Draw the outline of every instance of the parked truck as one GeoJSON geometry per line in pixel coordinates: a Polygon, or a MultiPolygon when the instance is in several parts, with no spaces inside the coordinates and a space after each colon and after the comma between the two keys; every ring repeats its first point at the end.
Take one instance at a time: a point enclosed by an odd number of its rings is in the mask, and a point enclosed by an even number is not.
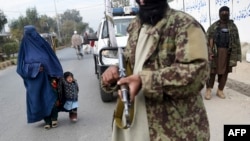
{"type": "MultiPolygon", "coordinates": [[[[93,57],[94,59],[95,73],[99,82],[99,86],[101,98],[103,102],[108,102],[112,101],[114,97],[114,93],[113,92],[109,93],[104,92],[101,88],[101,76],[104,71],[111,65],[118,64],[117,47],[111,46],[110,43],[111,42],[109,36],[110,35],[107,23],[107,18],[103,18],[100,23],[98,29],[96,33],[89,36],[89,40],[94,40],[95,42],[93,57]]],[[[136,17],[135,16],[138,12],[138,8],[130,7],[125,7],[121,8],[112,8],[113,14],[114,28],[115,36],[117,43],[118,47],[122,47],[123,48],[126,46],[128,37],[127,28],[132,19],[136,17]]]]}

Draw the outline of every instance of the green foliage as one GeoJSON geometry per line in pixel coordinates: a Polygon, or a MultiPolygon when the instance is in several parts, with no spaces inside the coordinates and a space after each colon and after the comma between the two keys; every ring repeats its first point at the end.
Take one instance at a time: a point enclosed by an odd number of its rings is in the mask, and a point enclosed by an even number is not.
{"type": "Polygon", "coordinates": [[[56,22],[53,18],[49,17],[46,15],[41,15],[39,19],[40,28],[40,32],[42,33],[46,33],[55,32],[57,31],[56,22]]]}
{"type": "Polygon", "coordinates": [[[3,53],[6,54],[8,59],[10,59],[10,58],[12,54],[14,58],[14,54],[18,52],[18,43],[16,42],[8,42],[4,44],[2,48],[3,53]]]}
{"type": "Polygon", "coordinates": [[[80,12],[74,9],[72,10],[70,10],[69,9],[65,11],[61,16],[61,20],[64,21],[69,21],[67,20],[71,21],[75,21],[77,23],[82,22],[82,17],[80,16],[80,12]]]}
{"type": "Polygon", "coordinates": [[[0,54],[1,52],[1,46],[3,45],[4,41],[4,37],[2,36],[0,36],[0,54]]]}
{"type": "MultiPolygon", "coordinates": [[[[26,10],[26,14],[25,16],[21,16],[16,20],[11,21],[10,25],[9,26],[11,31],[12,37],[20,41],[22,37],[23,33],[23,27],[26,25],[34,25],[39,33],[57,33],[57,37],[59,35],[58,33],[57,18],[55,17],[51,18],[46,15],[39,15],[35,7],[33,8],[29,8],[26,10]]],[[[73,35],[74,30],[77,30],[80,34],[85,32],[87,28],[89,31],[93,31],[93,29],[89,27],[88,23],[83,22],[79,11],[78,11],[74,9],[72,10],[67,10],[62,14],[58,15],[59,17],[59,23],[58,23],[60,30],[61,39],[59,44],[61,45],[63,41],[64,45],[65,45],[69,43],[69,36],[71,39],[72,33],[73,35]]]]}
{"type": "Polygon", "coordinates": [[[26,19],[28,23],[27,24],[33,25],[40,29],[41,28],[39,24],[39,20],[40,20],[38,16],[38,13],[35,7],[33,8],[28,8],[26,11],[26,19]]]}
{"type": "Polygon", "coordinates": [[[4,27],[4,26],[7,22],[6,16],[4,14],[2,10],[0,10],[0,32],[4,27]]]}
{"type": "Polygon", "coordinates": [[[68,37],[63,38],[62,43],[67,46],[71,46],[71,37],[67,36],[68,37]]]}

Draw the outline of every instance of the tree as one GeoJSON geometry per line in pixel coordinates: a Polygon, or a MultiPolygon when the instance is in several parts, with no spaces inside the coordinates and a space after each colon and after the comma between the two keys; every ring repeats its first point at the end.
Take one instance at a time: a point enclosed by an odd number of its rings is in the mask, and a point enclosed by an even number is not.
{"type": "MultiPolygon", "coordinates": [[[[25,25],[32,25],[36,26],[37,31],[41,33],[55,33],[56,30],[57,32],[57,22],[56,18],[52,18],[47,16],[48,15],[39,15],[36,9],[37,8],[29,8],[26,10],[26,14],[25,16],[21,16],[16,20],[11,21],[10,25],[9,26],[11,31],[12,37],[20,41],[22,37],[23,31],[23,29],[25,25]]],[[[72,35],[74,30],[78,30],[78,33],[82,33],[87,30],[85,29],[90,29],[88,23],[83,22],[82,19],[84,19],[80,16],[80,12],[74,9],[72,10],[67,10],[62,14],[58,16],[60,17],[59,24],[61,38],[64,44],[65,44],[69,43],[69,39],[72,35]]]]}
{"type": "Polygon", "coordinates": [[[14,54],[18,52],[18,43],[14,41],[10,42],[8,42],[3,45],[2,49],[5,54],[6,54],[8,59],[10,59],[10,58],[12,54],[14,58],[14,54]]]}
{"type": "Polygon", "coordinates": [[[62,38],[66,44],[70,43],[71,36],[73,35],[75,29],[79,34],[82,34],[84,31],[88,26],[88,24],[86,23],[81,22],[77,23],[74,21],[70,20],[66,20],[66,22],[65,20],[61,26],[62,35],[61,33],[62,38]]]}
{"type": "Polygon", "coordinates": [[[5,27],[4,26],[7,22],[6,16],[4,14],[2,10],[0,10],[0,31],[3,31],[1,30],[5,27]]]}
{"type": "Polygon", "coordinates": [[[24,26],[29,25],[34,25],[37,29],[38,32],[43,31],[48,31],[51,29],[46,29],[44,26],[46,22],[46,20],[52,22],[50,21],[52,20],[45,16],[46,17],[41,20],[40,19],[42,18],[40,18],[38,13],[35,7],[33,8],[28,8],[26,11],[26,16],[18,16],[20,17],[16,20],[11,21],[10,25],[10,29],[13,37],[19,40],[21,40],[22,34],[23,34],[23,30],[24,26]]]}
{"type": "Polygon", "coordinates": [[[41,29],[40,30],[41,33],[45,33],[56,32],[57,30],[56,20],[52,18],[47,16],[48,15],[41,15],[39,19],[40,19],[39,21],[41,29]]]}
{"type": "Polygon", "coordinates": [[[82,34],[88,27],[88,23],[85,23],[81,20],[84,19],[80,16],[80,12],[74,9],[72,10],[67,10],[61,15],[60,16],[61,34],[62,38],[66,44],[69,43],[70,43],[70,39],[72,35],[75,30],[80,34],[82,34]]]}
{"type": "Polygon", "coordinates": [[[74,21],[78,23],[78,22],[82,22],[82,17],[80,16],[80,12],[74,9],[72,10],[66,10],[61,16],[61,21],[69,21],[67,20],[72,21],[74,21]]]}
{"type": "Polygon", "coordinates": [[[27,18],[23,17],[25,16],[21,16],[16,20],[11,21],[10,25],[8,26],[10,26],[10,30],[13,38],[14,38],[20,41],[23,33],[23,30],[24,26],[28,24],[27,18]]]}
{"type": "Polygon", "coordinates": [[[25,25],[32,25],[36,26],[37,30],[40,30],[41,28],[40,24],[39,23],[39,18],[36,8],[28,8],[26,11],[26,16],[20,16],[17,20],[13,20],[10,24],[10,29],[13,37],[19,40],[21,39],[23,33],[23,29],[25,25]]]}
{"type": "Polygon", "coordinates": [[[26,18],[29,24],[33,25],[40,28],[38,14],[36,8],[35,7],[33,8],[28,8],[26,11],[26,18]]]}

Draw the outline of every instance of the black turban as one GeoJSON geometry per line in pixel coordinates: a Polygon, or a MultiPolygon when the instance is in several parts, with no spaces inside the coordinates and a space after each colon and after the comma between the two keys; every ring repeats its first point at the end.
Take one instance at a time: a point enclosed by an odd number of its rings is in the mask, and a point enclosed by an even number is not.
{"type": "Polygon", "coordinates": [[[219,13],[223,12],[221,11],[225,11],[229,12],[229,7],[225,6],[224,6],[219,9],[219,13]]]}

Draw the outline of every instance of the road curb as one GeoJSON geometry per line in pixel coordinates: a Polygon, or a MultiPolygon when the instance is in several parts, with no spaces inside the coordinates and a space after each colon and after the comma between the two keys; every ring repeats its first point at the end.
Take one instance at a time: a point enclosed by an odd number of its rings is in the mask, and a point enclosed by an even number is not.
{"type": "Polygon", "coordinates": [[[5,62],[0,62],[0,70],[4,69],[9,66],[16,65],[17,63],[17,59],[10,59],[12,60],[3,61],[5,62]]]}
{"type": "MultiPolygon", "coordinates": [[[[12,60],[7,60],[3,62],[0,62],[0,70],[2,70],[10,66],[18,64],[17,63],[17,59],[10,59],[12,60]]],[[[67,47],[65,46],[61,46],[56,49],[58,50],[60,50],[67,47]]]]}

